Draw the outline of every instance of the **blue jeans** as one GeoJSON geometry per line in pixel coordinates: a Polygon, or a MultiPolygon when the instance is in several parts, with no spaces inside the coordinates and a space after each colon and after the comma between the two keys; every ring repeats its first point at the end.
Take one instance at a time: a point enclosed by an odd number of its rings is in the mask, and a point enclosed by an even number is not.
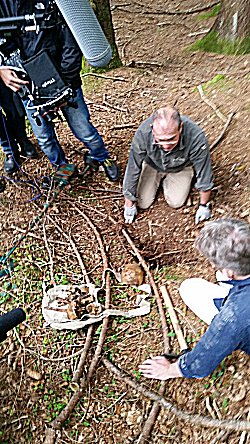
{"type": "MultiPolygon", "coordinates": [[[[89,149],[91,157],[95,160],[102,162],[106,160],[109,156],[109,154],[100,135],[97,130],[90,121],[90,115],[86,104],[83,95],[81,88],[76,90],[76,95],[73,101],[78,107],[66,106],[62,107],[62,112],[73,134],[89,149]]],[[[52,122],[48,122],[41,118],[41,126],[37,125],[36,121],[32,116],[35,110],[30,110],[28,106],[28,100],[23,101],[26,111],[29,120],[40,147],[48,158],[53,166],[58,166],[66,162],[65,154],[57,139],[52,122]]]]}

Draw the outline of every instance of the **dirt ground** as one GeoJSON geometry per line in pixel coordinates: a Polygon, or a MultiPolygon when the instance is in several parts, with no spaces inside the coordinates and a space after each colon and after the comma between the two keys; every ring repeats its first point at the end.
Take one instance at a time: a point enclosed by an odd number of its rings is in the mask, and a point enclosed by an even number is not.
{"type": "MultiPolygon", "coordinates": [[[[177,211],[168,208],[160,191],[155,203],[148,211],[140,212],[134,224],[125,227],[123,221],[123,201],[120,184],[111,184],[101,171],[81,181],[76,178],[69,188],[63,190],[40,222],[36,224],[13,254],[16,267],[13,274],[0,280],[0,302],[1,314],[17,306],[23,307],[27,315],[26,322],[13,331],[1,345],[0,386],[1,409],[0,443],[44,443],[46,430],[79,387],[72,382],[87,335],[87,329],[75,332],[45,328],[41,307],[43,295],[42,284],[79,284],[84,282],[83,273],[85,268],[89,281],[100,287],[105,266],[120,272],[125,265],[139,259],[123,233],[124,228],[149,267],[158,289],[165,284],[170,292],[187,344],[193,347],[207,327],[182,304],[178,292],[179,285],[186,277],[199,276],[215,281],[213,268],[194,250],[193,241],[202,225],[194,226],[194,216],[199,198],[193,189],[187,205],[177,211]]],[[[250,95],[249,74],[250,56],[228,56],[188,51],[186,47],[203,35],[213,22],[214,18],[200,19],[200,13],[167,14],[163,11],[189,11],[201,6],[197,0],[177,1],[144,0],[140,2],[116,0],[112,3],[113,22],[123,67],[98,76],[88,75],[83,78],[85,96],[94,123],[102,135],[113,158],[117,159],[123,178],[131,140],[138,125],[161,105],[177,103],[181,113],[189,116],[204,129],[212,146],[220,135],[230,114],[235,113],[222,141],[212,150],[215,183],[212,200],[212,218],[231,216],[250,222],[249,203],[249,99],[250,95]],[[206,101],[199,95],[198,85],[203,87],[206,101]]],[[[137,443],[152,404],[148,399],[118,379],[98,360],[92,379],[83,391],[83,396],[56,437],[56,444],[85,443],[116,444],[137,443]]],[[[249,359],[241,352],[231,354],[210,376],[200,380],[174,380],[167,383],[165,399],[181,411],[214,419],[249,419],[249,359]]],[[[102,353],[140,385],[157,392],[160,384],[141,378],[137,367],[146,357],[163,353],[162,325],[155,297],[151,297],[151,313],[131,319],[116,316],[110,317],[102,353]]],[[[53,194],[40,189],[41,178],[52,172],[47,160],[40,152],[38,160],[23,162],[21,171],[8,181],[6,189],[0,196],[1,253],[6,253],[53,194]]],[[[185,421],[172,412],[162,408],[148,442],[159,444],[208,443],[233,444],[250,442],[245,432],[203,426],[185,421]]],[[[83,147],[69,131],[65,123],[56,122],[57,134],[69,160],[83,170],[83,147]]],[[[132,287],[119,284],[111,273],[111,307],[126,310],[134,307],[137,291],[132,287]]],[[[94,329],[90,348],[84,367],[84,375],[88,372],[102,328],[100,322],[94,329]]],[[[168,316],[168,336],[172,353],[180,350],[168,316]]],[[[100,302],[104,302],[104,294],[100,294],[100,302]]]]}

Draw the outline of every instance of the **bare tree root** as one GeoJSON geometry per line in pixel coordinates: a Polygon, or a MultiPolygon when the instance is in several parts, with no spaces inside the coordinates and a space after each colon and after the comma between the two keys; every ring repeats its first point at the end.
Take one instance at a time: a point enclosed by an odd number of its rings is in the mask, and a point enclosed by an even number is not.
{"type": "Polygon", "coordinates": [[[120,369],[106,358],[102,358],[102,361],[108,370],[116,376],[118,380],[128,385],[134,389],[145,397],[152,401],[157,402],[164,408],[174,414],[179,418],[184,421],[195,425],[210,428],[218,428],[226,430],[241,431],[250,431],[250,421],[234,420],[235,419],[223,420],[212,419],[208,417],[195,414],[195,415],[190,414],[177,408],[171,403],[167,401],[154,392],[146,388],[141,384],[133,380],[124,370],[120,369]]]}

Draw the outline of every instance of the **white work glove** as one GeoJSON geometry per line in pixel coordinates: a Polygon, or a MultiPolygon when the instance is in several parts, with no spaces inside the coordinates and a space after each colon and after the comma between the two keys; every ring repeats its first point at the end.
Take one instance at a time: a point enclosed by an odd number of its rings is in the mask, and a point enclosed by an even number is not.
{"type": "Polygon", "coordinates": [[[137,214],[137,209],[135,204],[131,207],[127,207],[125,204],[124,209],[124,215],[125,223],[127,223],[131,224],[133,221],[137,214]]]}
{"type": "Polygon", "coordinates": [[[211,211],[209,207],[209,204],[206,204],[206,206],[200,205],[196,213],[195,218],[195,224],[199,224],[198,223],[208,219],[211,217],[211,211]]]}

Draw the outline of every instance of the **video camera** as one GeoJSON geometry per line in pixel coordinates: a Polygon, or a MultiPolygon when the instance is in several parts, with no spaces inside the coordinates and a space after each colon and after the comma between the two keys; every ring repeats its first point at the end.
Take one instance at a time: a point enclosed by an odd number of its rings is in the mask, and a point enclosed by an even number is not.
{"type": "Polygon", "coordinates": [[[7,332],[14,328],[26,319],[26,315],[24,311],[20,308],[16,308],[7,313],[3,314],[5,315],[0,316],[0,342],[4,341],[7,337],[7,332]]]}
{"type": "Polygon", "coordinates": [[[30,31],[39,31],[46,28],[55,26],[63,20],[53,2],[52,0],[48,5],[47,9],[43,13],[0,19],[0,62],[1,66],[10,67],[20,79],[30,82],[19,90],[19,94],[22,99],[28,99],[28,108],[34,111],[32,116],[40,126],[42,118],[49,122],[57,116],[61,107],[66,105],[76,107],[75,103],[71,100],[74,98],[74,91],[61,77],[56,66],[51,59],[49,53],[44,49],[30,59],[22,62],[19,49],[15,49],[12,44],[8,45],[8,39],[30,31]]]}

